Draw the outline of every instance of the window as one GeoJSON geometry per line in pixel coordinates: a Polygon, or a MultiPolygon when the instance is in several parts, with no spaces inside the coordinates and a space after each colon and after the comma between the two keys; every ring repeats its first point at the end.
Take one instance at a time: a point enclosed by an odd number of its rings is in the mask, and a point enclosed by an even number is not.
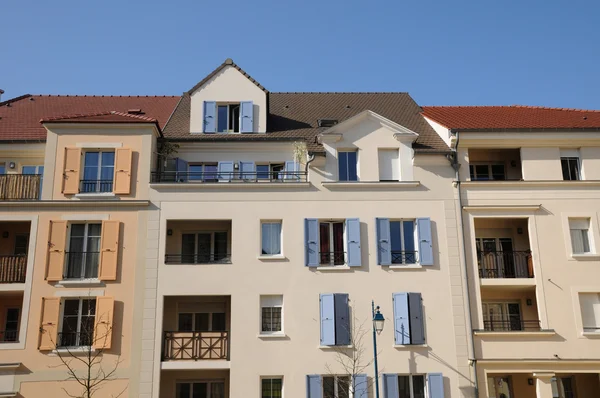
{"type": "Polygon", "coordinates": [[[357,151],[338,151],[338,163],[339,181],[358,181],[357,170],[357,151]]]}
{"type": "Polygon", "coordinates": [[[176,398],[225,398],[225,383],[222,381],[200,381],[198,382],[182,382],[176,383],[176,398]]]}
{"type": "Polygon", "coordinates": [[[323,398],[350,398],[350,376],[323,376],[322,380],[323,392],[323,398]]]}
{"type": "Polygon", "coordinates": [[[586,254],[591,253],[590,230],[590,218],[569,218],[569,224],[572,248],[573,254],[586,254]]]}
{"type": "Polygon", "coordinates": [[[26,256],[28,252],[29,238],[29,234],[16,234],[15,237],[14,255],[19,256],[26,256]]]}
{"type": "Polygon", "coordinates": [[[351,327],[349,313],[349,295],[342,293],[328,293],[324,294],[320,294],[320,346],[342,346],[351,344],[351,327]]]}
{"type": "Polygon", "coordinates": [[[196,332],[219,331],[226,331],[226,314],[223,312],[198,312],[194,313],[190,312],[180,312],[178,315],[178,332],[196,332]]]}
{"type": "Polygon", "coordinates": [[[84,161],[83,179],[81,183],[81,193],[102,192],[112,192],[113,187],[115,152],[113,151],[91,151],[85,152],[84,161]]]}
{"type": "Polygon", "coordinates": [[[398,398],[425,398],[425,375],[398,375],[398,390],[399,394],[398,398]]]}
{"type": "Polygon", "coordinates": [[[210,232],[188,233],[182,234],[181,247],[181,259],[183,264],[189,264],[224,263],[229,262],[230,258],[228,251],[228,232],[224,231],[222,232],[210,232]]]}
{"type": "Polygon", "coordinates": [[[71,230],[69,244],[69,250],[67,254],[66,269],[66,279],[73,279],[97,278],[99,261],[102,223],[86,223],[84,224],[71,224],[71,230]]]}
{"type": "Polygon", "coordinates": [[[231,104],[222,104],[217,106],[217,132],[240,132],[240,103],[233,103],[231,104]]]}
{"type": "Polygon", "coordinates": [[[600,293],[579,293],[579,298],[582,318],[583,328],[583,332],[600,332],[600,293]]]}
{"type": "Polygon", "coordinates": [[[261,333],[267,334],[278,333],[283,333],[283,326],[282,322],[283,316],[282,312],[283,306],[283,296],[279,295],[266,295],[260,297],[261,309],[261,333]]]}
{"type": "Polygon", "coordinates": [[[426,343],[424,323],[424,317],[421,293],[411,292],[400,292],[392,294],[392,298],[394,321],[394,345],[421,345],[426,343]]]}
{"type": "Polygon", "coordinates": [[[390,229],[392,264],[414,264],[417,262],[416,239],[416,235],[415,220],[403,220],[401,221],[390,221],[390,229]]]}
{"type": "Polygon", "coordinates": [[[263,378],[261,381],[261,398],[281,398],[282,396],[283,381],[282,378],[263,378]]]}
{"type": "Polygon", "coordinates": [[[574,385],[575,383],[573,377],[569,376],[565,377],[553,377],[551,381],[552,395],[553,398],[575,398],[575,390],[574,385]]]}
{"type": "Polygon", "coordinates": [[[560,153],[561,155],[561,165],[563,177],[563,180],[582,180],[581,175],[580,162],[579,151],[576,149],[561,149],[560,153]]]}
{"type": "Polygon", "coordinates": [[[512,381],[510,377],[488,377],[488,396],[491,398],[512,398],[512,381]]]}
{"type": "Polygon", "coordinates": [[[4,326],[4,330],[0,331],[0,342],[14,342],[18,341],[19,320],[19,316],[20,312],[19,308],[6,308],[6,316],[4,326]]]}
{"type": "Polygon", "coordinates": [[[505,168],[504,164],[472,164],[469,166],[470,172],[470,179],[473,181],[502,180],[506,180],[505,168]]]}
{"type": "Polygon", "coordinates": [[[379,149],[378,153],[379,157],[379,181],[400,181],[400,172],[399,153],[399,149],[379,149]]]}
{"type": "Polygon", "coordinates": [[[320,259],[320,265],[330,266],[343,265],[346,263],[345,256],[345,247],[344,243],[345,229],[345,225],[344,221],[321,221],[319,224],[320,259]]]}
{"type": "Polygon", "coordinates": [[[482,302],[483,309],[484,325],[484,329],[490,331],[521,331],[526,329],[526,322],[521,319],[521,312],[520,303],[516,302],[482,302]]]}
{"type": "Polygon", "coordinates": [[[262,180],[276,180],[281,179],[282,175],[279,174],[285,170],[285,164],[281,163],[277,163],[275,164],[260,164],[256,165],[257,179],[262,180]]]}
{"type": "Polygon", "coordinates": [[[77,298],[73,299],[65,299],[63,305],[62,330],[58,337],[58,342],[57,346],[62,347],[70,347],[91,346],[93,342],[96,303],[96,299],[90,299],[77,298]]]}
{"type": "Polygon", "coordinates": [[[217,163],[199,163],[197,164],[190,164],[188,167],[188,176],[189,180],[194,181],[214,182],[218,181],[217,174],[218,167],[217,163]]]}
{"type": "Polygon", "coordinates": [[[281,221],[275,221],[271,222],[261,222],[261,254],[266,256],[275,255],[281,255],[281,239],[282,225],[281,221]]]}

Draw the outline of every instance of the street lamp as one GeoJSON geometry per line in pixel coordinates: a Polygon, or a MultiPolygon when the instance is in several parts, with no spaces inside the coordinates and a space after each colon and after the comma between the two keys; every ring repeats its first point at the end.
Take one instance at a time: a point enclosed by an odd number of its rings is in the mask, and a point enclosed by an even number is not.
{"type": "Polygon", "coordinates": [[[373,340],[374,352],[374,359],[375,381],[375,386],[376,398],[379,398],[378,368],[377,351],[377,335],[381,333],[383,329],[385,321],[384,316],[380,312],[380,306],[375,307],[374,301],[372,301],[373,340]]]}

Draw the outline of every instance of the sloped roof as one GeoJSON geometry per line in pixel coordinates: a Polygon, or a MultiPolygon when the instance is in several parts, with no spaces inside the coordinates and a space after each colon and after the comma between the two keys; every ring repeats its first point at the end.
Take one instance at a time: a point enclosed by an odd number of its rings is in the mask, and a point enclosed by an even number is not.
{"type": "MultiPolygon", "coordinates": [[[[42,141],[46,139],[46,130],[39,120],[59,117],[79,115],[104,114],[112,111],[124,114],[133,109],[140,110],[144,112],[140,116],[156,120],[160,128],[164,127],[180,98],[179,96],[73,96],[51,95],[31,95],[27,94],[0,103],[0,141],[42,141]]],[[[111,122],[116,122],[115,116],[99,117],[112,119],[111,122]]],[[[128,116],[129,121],[134,120],[128,116]]],[[[93,119],[85,119],[90,122],[93,119]]]]}
{"type": "Polygon", "coordinates": [[[298,140],[306,140],[309,151],[323,151],[322,147],[317,143],[316,136],[327,128],[318,127],[318,119],[335,119],[342,122],[366,110],[372,111],[419,134],[419,137],[413,146],[417,152],[442,152],[449,151],[447,146],[421,115],[421,109],[407,93],[379,93],[299,92],[281,93],[273,92],[268,94],[268,102],[269,112],[267,124],[268,130],[266,134],[212,134],[208,135],[190,134],[190,97],[188,93],[184,94],[173,115],[163,130],[165,138],[216,141],[298,140]]]}
{"type": "Polygon", "coordinates": [[[46,118],[40,120],[40,123],[51,123],[55,122],[62,123],[157,123],[157,119],[135,114],[113,111],[108,112],[84,114],[65,115],[46,118]]]}
{"type": "Polygon", "coordinates": [[[265,92],[268,93],[268,90],[265,88],[240,67],[230,58],[228,58],[219,66],[212,72],[194,86],[187,92],[190,94],[197,90],[198,88],[202,86],[221,71],[223,69],[229,66],[233,67],[236,69],[258,87],[265,92]]]}
{"type": "Polygon", "coordinates": [[[423,106],[423,115],[450,129],[463,130],[481,130],[558,129],[595,129],[600,128],[600,111],[564,108],[557,108],[514,105],[510,106],[423,106]]]}

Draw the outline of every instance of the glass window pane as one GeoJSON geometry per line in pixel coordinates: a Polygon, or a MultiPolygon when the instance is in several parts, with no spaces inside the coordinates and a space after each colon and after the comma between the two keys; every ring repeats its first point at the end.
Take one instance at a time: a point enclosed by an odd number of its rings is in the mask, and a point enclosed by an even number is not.
{"type": "Polygon", "coordinates": [[[268,179],[269,177],[269,165],[256,165],[257,178],[260,179],[268,179]]]}
{"type": "Polygon", "coordinates": [[[179,313],[178,320],[178,331],[182,332],[187,331],[193,331],[192,322],[193,318],[193,314],[189,313],[179,313]]]}
{"type": "Polygon", "coordinates": [[[79,299],[72,299],[68,300],[64,300],[64,307],[63,312],[64,316],[67,316],[78,315],[79,311],[79,299]]]}
{"type": "Polygon", "coordinates": [[[235,132],[239,132],[240,112],[240,105],[238,104],[231,104],[233,105],[229,105],[229,130],[231,130],[235,132]]]}
{"type": "Polygon", "coordinates": [[[357,152],[353,151],[355,152],[348,152],[347,158],[348,176],[348,180],[351,181],[356,181],[358,180],[357,175],[357,152]]]}
{"type": "Polygon", "coordinates": [[[262,326],[261,330],[264,332],[268,332],[272,331],[271,326],[272,312],[272,308],[270,307],[263,307],[261,312],[262,326]]]}
{"type": "Polygon", "coordinates": [[[350,382],[350,378],[345,376],[338,376],[337,388],[338,390],[337,394],[337,398],[349,398],[350,382]]]}
{"type": "Polygon", "coordinates": [[[401,228],[401,221],[390,221],[390,228],[391,250],[394,252],[401,252],[403,248],[402,249],[401,228]]]}
{"type": "Polygon", "coordinates": [[[228,127],[228,123],[227,119],[228,115],[228,109],[227,105],[219,105],[217,109],[217,132],[224,132],[226,131],[228,127]]]}
{"type": "Polygon", "coordinates": [[[215,232],[214,237],[215,240],[214,245],[214,260],[217,261],[223,260],[228,258],[228,232],[215,232]]]}
{"type": "Polygon", "coordinates": [[[504,165],[493,165],[491,166],[492,174],[492,179],[495,180],[505,180],[505,170],[504,165]]]}
{"type": "Polygon", "coordinates": [[[330,229],[330,223],[320,223],[320,237],[319,241],[320,245],[320,258],[321,256],[320,264],[328,264],[330,260],[330,237],[329,233],[330,229]]]}
{"type": "Polygon", "coordinates": [[[6,165],[2,164],[0,166],[0,175],[6,174],[5,173],[5,166],[6,165]]]}
{"type": "Polygon", "coordinates": [[[193,386],[193,398],[208,398],[208,383],[194,383],[193,386]]]}
{"type": "Polygon", "coordinates": [[[411,398],[410,393],[409,376],[398,376],[398,389],[399,393],[398,398],[411,398]]]}
{"type": "Polygon", "coordinates": [[[210,314],[206,313],[196,313],[195,316],[195,331],[208,331],[210,330],[209,323],[210,314]]]}
{"type": "Polygon", "coordinates": [[[323,390],[323,398],[337,398],[335,395],[335,381],[334,377],[324,377],[322,378],[323,390]]]}
{"type": "Polygon", "coordinates": [[[204,167],[204,181],[217,181],[217,173],[218,165],[214,164],[205,164],[204,167]]]}
{"type": "Polygon", "coordinates": [[[413,376],[412,380],[413,382],[413,398],[425,398],[425,380],[424,376],[420,375],[416,376],[413,376]]]}
{"type": "Polygon", "coordinates": [[[176,398],[190,398],[191,390],[191,384],[187,383],[177,383],[176,386],[176,398]]]}
{"type": "Polygon", "coordinates": [[[226,318],[225,313],[213,313],[212,316],[212,331],[225,331],[226,329],[226,318]]]}
{"type": "Polygon", "coordinates": [[[339,181],[348,181],[349,177],[348,176],[348,165],[347,152],[338,152],[338,159],[339,177],[339,181]]]}
{"type": "Polygon", "coordinates": [[[487,165],[475,165],[474,168],[475,168],[476,180],[489,180],[489,166],[487,165]]]}
{"type": "Polygon", "coordinates": [[[267,255],[276,255],[281,254],[281,244],[280,240],[281,234],[281,223],[262,223],[262,254],[267,255]]]}
{"type": "Polygon", "coordinates": [[[569,161],[569,165],[570,175],[572,180],[580,180],[579,169],[579,160],[576,158],[571,158],[569,161]]]}
{"type": "Polygon", "coordinates": [[[202,170],[203,166],[201,165],[189,165],[188,168],[188,179],[191,180],[202,180],[202,170]]]}
{"type": "Polygon", "coordinates": [[[415,238],[414,229],[415,231],[414,221],[410,220],[406,220],[402,223],[403,225],[403,229],[405,257],[405,263],[410,264],[416,264],[416,255],[415,238]]]}

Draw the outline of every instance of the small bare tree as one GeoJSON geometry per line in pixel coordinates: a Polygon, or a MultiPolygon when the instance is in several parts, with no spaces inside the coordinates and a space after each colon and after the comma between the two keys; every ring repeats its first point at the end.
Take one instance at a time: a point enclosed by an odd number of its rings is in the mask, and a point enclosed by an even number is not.
{"type": "MultiPolygon", "coordinates": [[[[116,374],[118,368],[122,361],[119,354],[111,366],[106,366],[103,362],[107,345],[111,341],[113,329],[110,323],[95,322],[95,317],[108,317],[110,314],[93,314],[91,306],[88,306],[88,311],[80,324],[79,331],[73,329],[65,324],[56,342],[50,337],[55,352],[61,363],[50,367],[55,368],[66,366],[68,377],[65,381],[75,381],[80,387],[80,392],[76,393],[70,392],[64,387],[62,388],[66,395],[72,398],[93,398],[107,384],[117,379],[116,374]]],[[[112,394],[111,398],[118,398],[127,390],[127,386],[116,395],[112,394]]],[[[99,394],[104,398],[107,394],[99,394]]],[[[42,329],[42,333],[47,332],[42,329]]]]}

